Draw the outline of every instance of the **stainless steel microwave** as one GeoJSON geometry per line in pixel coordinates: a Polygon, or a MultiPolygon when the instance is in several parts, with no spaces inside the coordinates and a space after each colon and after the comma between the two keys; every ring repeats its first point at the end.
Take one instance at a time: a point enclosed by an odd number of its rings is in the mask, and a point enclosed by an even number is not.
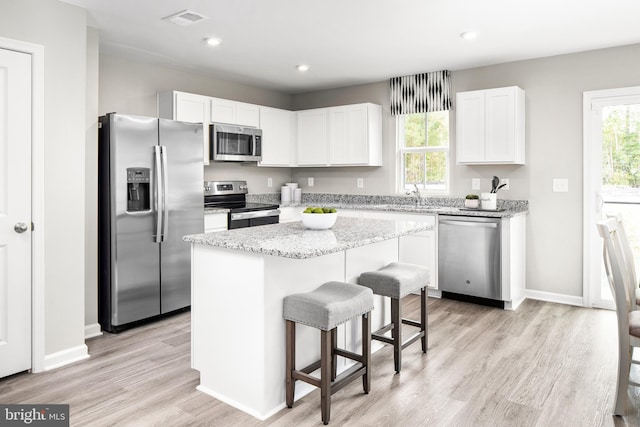
{"type": "Polygon", "coordinates": [[[262,157],[261,154],[261,146],[262,130],[253,127],[249,127],[219,123],[214,123],[210,125],[210,159],[216,161],[260,161],[262,157]]]}

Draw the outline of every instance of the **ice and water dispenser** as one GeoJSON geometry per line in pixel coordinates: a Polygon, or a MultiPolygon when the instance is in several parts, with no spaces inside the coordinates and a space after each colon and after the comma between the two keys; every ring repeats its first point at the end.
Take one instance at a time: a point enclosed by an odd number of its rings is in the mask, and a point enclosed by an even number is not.
{"type": "Polygon", "coordinates": [[[127,168],[127,212],[150,211],[150,168],[127,168]]]}

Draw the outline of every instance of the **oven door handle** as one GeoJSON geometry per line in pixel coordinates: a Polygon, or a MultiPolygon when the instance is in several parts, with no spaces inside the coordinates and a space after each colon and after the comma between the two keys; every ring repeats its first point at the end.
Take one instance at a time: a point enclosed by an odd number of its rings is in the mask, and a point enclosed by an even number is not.
{"type": "Polygon", "coordinates": [[[259,218],[265,217],[276,216],[280,215],[280,209],[275,209],[273,210],[269,210],[255,211],[247,212],[231,213],[231,221],[237,220],[241,220],[259,218]]]}

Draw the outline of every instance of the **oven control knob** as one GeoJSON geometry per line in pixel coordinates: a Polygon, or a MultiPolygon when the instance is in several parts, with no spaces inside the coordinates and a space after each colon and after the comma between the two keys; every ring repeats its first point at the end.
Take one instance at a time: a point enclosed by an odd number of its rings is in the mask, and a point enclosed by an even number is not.
{"type": "Polygon", "coordinates": [[[240,185],[239,188],[241,190],[247,190],[247,185],[240,185]]]}

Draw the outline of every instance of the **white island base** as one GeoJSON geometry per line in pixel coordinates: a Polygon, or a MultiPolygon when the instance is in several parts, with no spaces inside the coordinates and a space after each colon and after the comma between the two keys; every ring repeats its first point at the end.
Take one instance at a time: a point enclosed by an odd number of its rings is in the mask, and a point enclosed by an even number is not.
{"type": "MultiPolygon", "coordinates": [[[[398,261],[399,236],[394,238],[311,258],[297,259],[228,249],[192,243],[192,367],[200,371],[200,384],[198,389],[263,421],[285,407],[285,323],[283,319],[283,298],[291,294],[311,291],[327,281],[341,281],[356,283],[361,272],[378,269],[393,261],[398,261]]],[[[319,359],[319,331],[313,328],[301,326],[296,329],[296,366],[301,368],[319,359]]],[[[339,327],[338,345],[353,351],[359,350],[360,340],[359,321],[355,320],[339,327]]],[[[389,322],[389,301],[375,295],[375,308],[372,314],[372,331],[389,322]]],[[[315,388],[307,384],[296,382],[296,400],[315,388]]],[[[339,370],[346,370],[345,359],[339,358],[339,370]]]]}

